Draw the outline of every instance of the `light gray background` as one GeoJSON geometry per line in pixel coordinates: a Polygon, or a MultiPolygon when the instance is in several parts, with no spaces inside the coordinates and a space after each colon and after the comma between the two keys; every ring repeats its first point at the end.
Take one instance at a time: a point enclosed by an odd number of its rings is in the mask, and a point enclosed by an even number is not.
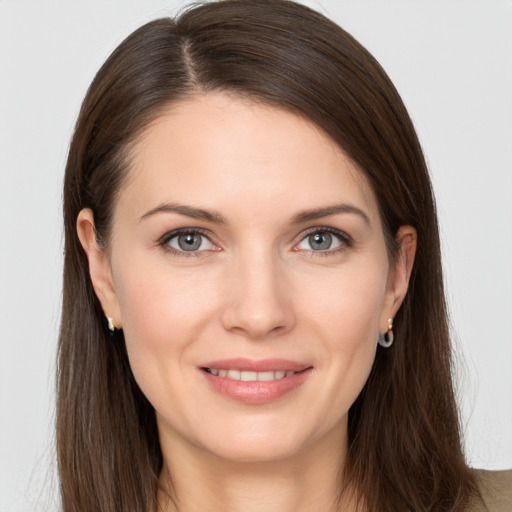
{"type": "MultiPolygon", "coordinates": [[[[393,79],[411,113],[429,160],[440,212],[447,285],[459,363],[457,375],[468,459],[475,466],[498,469],[512,466],[512,98],[512,4],[511,0],[365,1],[320,0],[308,3],[327,13],[363,43],[375,55],[393,79]]],[[[174,12],[184,2],[147,0],[101,1],[51,1],[0,0],[0,512],[56,510],[52,423],[54,358],[59,319],[62,253],[60,201],[63,170],[70,134],[83,96],[92,77],[109,53],[128,33],[147,20],[174,12]]]]}

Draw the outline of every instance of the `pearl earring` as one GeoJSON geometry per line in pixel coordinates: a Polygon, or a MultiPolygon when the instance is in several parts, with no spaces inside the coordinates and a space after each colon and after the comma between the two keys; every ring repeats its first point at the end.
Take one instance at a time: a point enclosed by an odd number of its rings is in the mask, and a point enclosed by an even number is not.
{"type": "Polygon", "coordinates": [[[116,330],[116,328],[113,322],[113,318],[107,316],[108,328],[111,333],[114,333],[116,330]]]}

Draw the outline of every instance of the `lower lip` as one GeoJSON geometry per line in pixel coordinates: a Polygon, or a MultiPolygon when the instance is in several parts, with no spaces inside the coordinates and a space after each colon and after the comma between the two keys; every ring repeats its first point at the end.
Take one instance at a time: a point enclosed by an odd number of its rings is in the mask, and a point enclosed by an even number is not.
{"type": "Polygon", "coordinates": [[[285,395],[301,386],[311,374],[312,368],[308,368],[291,376],[271,381],[245,381],[235,380],[224,377],[216,376],[202,369],[201,372],[215,391],[231,399],[241,402],[251,404],[261,404],[273,401],[285,395]]]}

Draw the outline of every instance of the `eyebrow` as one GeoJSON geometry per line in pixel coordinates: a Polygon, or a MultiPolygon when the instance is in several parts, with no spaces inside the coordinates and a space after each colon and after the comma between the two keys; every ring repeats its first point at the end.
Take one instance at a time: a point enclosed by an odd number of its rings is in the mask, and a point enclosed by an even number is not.
{"type": "MultiPolygon", "coordinates": [[[[140,219],[140,221],[159,213],[174,213],[216,224],[227,224],[227,220],[218,212],[180,204],[176,203],[164,203],[145,213],[140,219]]],[[[341,214],[355,214],[362,218],[367,225],[371,226],[370,220],[367,214],[362,210],[354,205],[343,203],[314,209],[301,211],[292,218],[291,224],[300,224],[305,222],[317,220],[326,217],[341,214]]]]}
{"type": "Polygon", "coordinates": [[[354,214],[362,218],[367,225],[371,227],[371,223],[368,215],[362,210],[354,205],[343,203],[310,210],[303,211],[294,216],[292,220],[292,224],[299,224],[313,220],[317,220],[322,218],[339,214],[354,214]]]}
{"type": "Polygon", "coordinates": [[[226,220],[220,213],[203,209],[175,203],[164,203],[152,209],[144,214],[140,219],[140,221],[159,213],[177,213],[189,217],[217,224],[227,224],[226,220]]]}

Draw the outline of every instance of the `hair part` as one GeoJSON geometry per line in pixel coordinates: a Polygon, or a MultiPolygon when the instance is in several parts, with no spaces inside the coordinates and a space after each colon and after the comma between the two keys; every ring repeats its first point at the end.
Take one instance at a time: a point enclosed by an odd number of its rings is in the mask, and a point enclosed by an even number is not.
{"type": "Polygon", "coordinates": [[[68,155],[64,187],[65,254],[62,319],[59,343],[57,418],[57,446],[63,508],[64,512],[92,511],[157,510],[157,483],[163,465],[154,410],[140,390],[131,372],[122,333],[112,340],[104,326],[104,314],[90,282],[87,259],[76,234],[76,218],[83,207],[93,210],[97,240],[103,248],[108,249],[114,206],[130,167],[130,150],[144,129],[170,105],[200,93],[225,92],[288,110],[313,122],[337,144],[367,178],[377,198],[389,253],[397,254],[395,235],[400,225],[412,225],[418,232],[418,249],[407,296],[395,319],[395,344],[388,350],[379,349],[369,379],[349,412],[349,452],[342,479],[346,488],[355,488],[361,503],[371,511],[407,510],[462,511],[475,485],[462,453],[457,412],[451,377],[451,353],[443,286],[437,217],[427,168],[413,125],[396,89],[375,59],[345,31],[316,11],[287,0],[226,0],[192,7],[175,19],[158,19],[137,29],[118,46],[96,75],[83,102],[68,155]]]}

